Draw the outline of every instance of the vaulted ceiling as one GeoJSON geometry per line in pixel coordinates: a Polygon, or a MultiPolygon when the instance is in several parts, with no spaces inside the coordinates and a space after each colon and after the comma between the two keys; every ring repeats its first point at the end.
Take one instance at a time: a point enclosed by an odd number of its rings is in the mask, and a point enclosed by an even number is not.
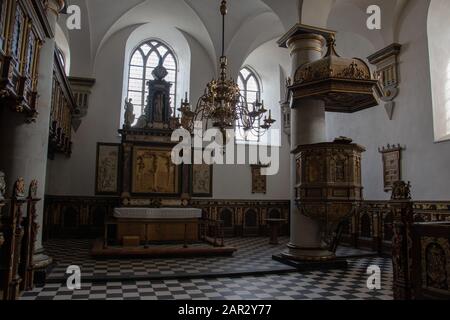
{"type": "MultiPolygon", "coordinates": [[[[396,34],[397,22],[408,0],[229,0],[229,14],[227,18],[226,41],[226,50],[228,55],[243,55],[242,60],[260,45],[281,35],[297,22],[301,22],[322,27],[331,27],[337,29],[359,31],[377,47],[395,40],[396,34]],[[368,31],[365,27],[366,9],[371,4],[377,4],[382,8],[384,28],[380,31],[368,31]]],[[[110,36],[124,28],[149,23],[155,23],[165,26],[175,27],[196,39],[206,51],[213,62],[220,53],[221,47],[221,23],[218,8],[221,0],[68,0],[69,4],[79,5],[82,10],[82,30],[66,32],[71,47],[72,55],[85,61],[87,73],[92,69],[97,53],[110,36]]]]}

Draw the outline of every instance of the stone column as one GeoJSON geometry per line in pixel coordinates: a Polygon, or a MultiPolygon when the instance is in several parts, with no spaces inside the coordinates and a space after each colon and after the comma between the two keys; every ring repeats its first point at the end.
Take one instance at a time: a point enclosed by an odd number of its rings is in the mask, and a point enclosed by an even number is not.
{"type": "MultiPolygon", "coordinates": [[[[311,144],[325,142],[326,138],[325,105],[322,101],[310,99],[302,99],[304,100],[295,101],[291,107],[291,147],[295,148],[299,145],[311,144]]],[[[316,222],[301,214],[297,207],[295,202],[296,168],[296,162],[293,154],[291,160],[291,239],[289,248],[298,250],[290,250],[290,254],[300,251],[321,248],[321,240],[318,226],[316,222]]],[[[320,35],[311,33],[306,33],[293,36],[287,41],[287,45],[290,51],[292,60],[292,79],[294,79],[295,72],[301,65],[321,59],[323,55],[323,51],[326,41],[324,37],[320,35]]]]}
{"type": "MultiPolygon", "coordinates": [[[[34,178],[39,182],[38,191],[38,197],[42,199],[37,206],[38,220],[39,228],[36,243],[37,262],[48,261],[48,257],[42,256],[42,231],[44,207],[44,200],[46,184],[48,145],[52,91],[53,65],[54,61],[55,39],[46,38],[40,53],[38,71],[39,76],[38,81],[38,103],[37,110],[39,113],[35,123],[26,123],[23,115],[11,112],[5,108],[1,108],[0,121],[0,148],[2,155],[0,158],[0,167],[5,173],[8,180],[8,189],[10,194],[12,189],[12,183],[19,177],[23,177],[28,186],[34,178]]],[[[51,27],[54,30],[60,9],[61,1],[57,0],[49,0],[47,7],[47,16],[51,27]]]]}

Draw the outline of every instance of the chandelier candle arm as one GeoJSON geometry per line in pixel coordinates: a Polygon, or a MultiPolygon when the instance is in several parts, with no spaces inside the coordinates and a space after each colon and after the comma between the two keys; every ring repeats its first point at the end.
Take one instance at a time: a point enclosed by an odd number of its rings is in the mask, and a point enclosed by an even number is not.
{"type": "Polygon", "coordinates": [[[181,126],[192,133],[195,122],[200,121],[203,123],[203,128],[208,129],[209,124],[223,132],[227,129],[231,129],[237,126],[242,127],[245,132],[253,132],[259,137],[263,136],[271,127],[275,123],[269,111],[269,117],[265,116],[263,125],[260,123],[267,111],[259,93],[252,109],[243,96],[237,83],[230,77],[228,77],[228,60],[225,54],[225,19],[228,12],[227,1],[223,0],[220,5],[220,12],[222,16],[222,54],[219,60],[219,79],[213,79],[206,86],[204,95],[199,99],[195,110],[193,111],[186,95],[185,101],[182,101],[181,106],[178,110],[181,112],[181,126]]]}

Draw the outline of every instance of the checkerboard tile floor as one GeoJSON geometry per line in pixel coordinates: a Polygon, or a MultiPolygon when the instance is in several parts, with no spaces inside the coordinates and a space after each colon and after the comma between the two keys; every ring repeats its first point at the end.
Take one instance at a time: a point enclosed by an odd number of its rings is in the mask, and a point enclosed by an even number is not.
{"type": "Polygon", "coordinates": [[[94,283],[83,283],[81,290],[73,291],[67,289],[65,285],[59,284],[48,284],[44,287],[23,294],[21,300],[142,300],[392,300],[392,265],[390,259],[376,258],[367,258],[358,260],[351,260],[348,270],[336,270],[281,274],[241,277],[223,277],[204,279],[135,281],[94,283]],[[367,289],[367,277],[366,270],[369,265],[378,265],[382,271],[382,289],[377,291],[367,289]]]}
{"type": "MultiPolygon", "coordinates": [[[[239,250],[231,257],[217,257],[146,259],[114,259],[94,260],[89,254],[91,243],[87,240],[56,240],[46,243],[45,247],[50,256],[54,258],[56,266],[52,271],[48,279],[49,283],[58,283],[65,282],[67,266],[76,265],[80,267],[83,279],[92,282],[104,281],[143,280],[158,278],[169,278],[204,275],[213,276],[224,276],[264,272],[279,272],[296,271],[293,267],[288,266],[273,260],[272,255],[277,254],[285,250],[289,238],[281,238],[279,246],[269,246],[267,238],[233,238],[226,240],[226,245],[235,247],[239,250]]],[[[374,255],[370,252],[341,247],[337,252],[338,256],[374,255]]]]}

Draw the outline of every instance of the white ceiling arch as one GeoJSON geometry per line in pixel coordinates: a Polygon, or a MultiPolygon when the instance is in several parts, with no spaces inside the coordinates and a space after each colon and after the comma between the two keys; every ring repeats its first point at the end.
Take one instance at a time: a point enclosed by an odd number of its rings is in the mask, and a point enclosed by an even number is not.
{"type": "Polygon", "coordinates": [[[336,1],[337,0],[319,0],[321,1],[313,0],[299,0],[299,11],[300,19],[301,23],[318,27],[327,27],[327,22],[332,9],[336,1]]]}
{"type": "Polygon", "coordinates": [[[400,23],[400,18],[408,2],[407,0],[333,0],[333,7],[329,14],[328,27],[332,28],[338,31],[344,31],[356,33],[368,39],[374,46],[378,50],[398,40],[396,35],[398,27],[400,23]],[[381,11],[381,30],[369,30],[367,27],[367,20],[369,16],[367,12],[367,8],[372,5],[376,5],[380,7],[381,11]]]}
{"type": "MultiPolygon", "coordinates": [[[[235,51],[243,53],[241,60],[245,60],[246,56],[261,43],[282,34],[299,22],[320,27],[329,27],[334,29],[359,33],[368,38],[378,47],[395,41],[399,18],[407,5],[408,0],[244,0],[229,0],[229,13],[227,17],[226,36],[226,50],[233,56],[235,51]],[[381,5],[383,16],[383,30],[370,32],[365,28],[366,8],[373,4],[381,5]],[[346,6],[351,9],[349,13],[339,9],[346,6]]],[[[219,10],[220,0],[71,0],[70,4],[79,4],[83,13],[83,29],[79,31],[71,31],[69,35],[72,46],[73,68],[78,75],[89,75],[92,71],[98,53],[107,40],[115,33],[127,27],[153,23],[174,27],[194,38],[204,49],[215,64],[221,50],[221,24],[219,10]]]]}
{"type": "MultiPolygon", "coordinates": [[[[211,60],[217,63],[217,58],[221,52],[221,25],[219,9],[220,1],[202,0],[133,0],[129,1],[107,0],[89,0],[88,5],[92,34],[92,56],[94,60],[102,46],[111,35],[131,25],[139,25],[148,23],[161,24],[177,28],[188,34],[197,40],[210,56],[211,60]]],[[[280,18],[264,0],[228,0],[229,10],[226,23],[226,48],[229,48],[237,36],[243,38],[239,35],[246,26],[251,25],[251,21],[259,20],[264,28],[253,29],[253,34],[246,32],[250,50],[254,47],[254,39],[258,37],[260,43],[266,41],[274,36],[274,31],[261,32],[267,25],[272,26],[276,20],[276,33],[282,34],[284,29],[278,27],[282,24],[280,18]],[[263,17],[268,17],[268,21],[260,21],[263,17]]],[[[296,2],[289,0],[284,0],[290,2],[296,2]]]]}
{"type": "MultiPolygon", "coordinates": [[[[97,53],[103,44],[107,41],[109,37],[118,31],[132,25],[143,25],[148,23],[177,28],[190,34],[198,40],[207,51],[213,58],[213,44],[205,26],[194,11],[187,5],[185,1],[175,0],[140,0],[138,4],[133,6],[128,6],[127,10],[120,15],[120,17],[114,19],[114,23],[97,38],[98,42],[94,44],[97,53]]],[[[93,0],[92,2],[101,1],[105,0],[93,0]]]]}

